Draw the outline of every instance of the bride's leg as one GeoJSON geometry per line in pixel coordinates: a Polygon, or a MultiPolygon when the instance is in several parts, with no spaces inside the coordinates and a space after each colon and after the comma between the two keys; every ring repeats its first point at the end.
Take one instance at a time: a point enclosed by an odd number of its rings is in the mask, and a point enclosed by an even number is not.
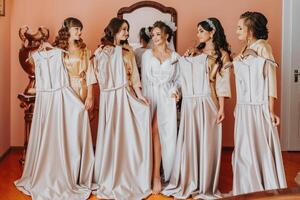
{"type": "Polygon", "coordinates": [[[152,132],[154,156],[153,171],[153,179],[152,177],[153,185],[153,189],[152,187],[153,194],[159,194],[162,188],[161,181],[160,173],[161,157],[161,147],[159,135],[157,119],[157,113],[155,113],[152,123],[152,132]]]}

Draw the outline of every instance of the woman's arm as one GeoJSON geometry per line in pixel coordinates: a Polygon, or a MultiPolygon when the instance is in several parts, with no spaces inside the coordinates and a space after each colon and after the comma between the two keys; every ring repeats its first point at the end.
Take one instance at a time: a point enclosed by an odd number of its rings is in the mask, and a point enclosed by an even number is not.
{"type": "Polygon", "coordinates": [[[218,99],[219,107],[217,118],[217,122],[218,124],[222,122],[225,118],[224,106],[225,98],[230,98],[231,96],[230,76],[230,69],[229,67],[225,68],[225,66],[226,64],[231,62],[230,59],[230,58],[227,52],[222,52],[224,55],[222,60],[223,64],[223,65],[220,72],[217,72],[216,77],[216,91],[218,99]]]}

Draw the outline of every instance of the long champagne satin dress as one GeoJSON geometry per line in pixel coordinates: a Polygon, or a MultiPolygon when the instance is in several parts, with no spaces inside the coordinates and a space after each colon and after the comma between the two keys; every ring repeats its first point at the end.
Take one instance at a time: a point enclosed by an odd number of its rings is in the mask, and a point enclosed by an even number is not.
{"type": "Polygon", "coordinates": [[[250,56],[242,60],[238,60],[234,61],[234,70],[236,83],[237,101],[235,112],[234,142],[235,146],[232,163],[233,169],[233,194],[235,195],[265,190],[283,188],[287,187],[282,159],[280,144],[277,128],[272,123],[269,110],[269,96],[277,98],[276,79],[276,67],[265,59],[274,60],[270,45],[264,40],[259,40],[249,47],[258,53],[258,57],[250,56]]]}
{"type": "Polygon", "coordinates": [[[94,158],[88,114],[83,104],[70,86],[68,73],[63,63],[63,53],[61,49],[54,49],[49,51],[37,52],[32,55],[35,64],[36,86],[36,99],[25,163],[23,173],[21,178],[15,182],[16,187],[26,194],[31,196],[35,200],[67,200],[71,199],[76,200],[84,200],[89,198],[91,191],[91,185],[94,162],[94,158]]]}
{"type": "Polygon", "coordinates": [[[182,93],[181,118],[178,136],[178,141],[176,147],[176,155],[174,165],[169,184],[163,191],[165,195],[183,199],[191,197],[195,199],[214,199],[221,196],[218,190],[219,174],[221,162],[222,138],[222,125],[216,123],[219,104],[217,102],[218,97],[231,97],[230,86],[229,69],[222,68],[220,72],[216,72],[217,66],[205,53],[194,57],[183,57],[179,59],[180,73],[179,83],[182,93]]]}
{"type": "Polygon", "coordinates": [[[151,133],[150,110],[149,106],[143,103],[135,97],[132,86],[140,87],[139,77],[132,49],[122,50],[121,46],[117,46],[110,51],[98,51],[95,56],[95,70],[99,81],[100,89],[99,124],[97,142],[96,148],[94,176],[93,181],[100,187],[94,193],[98,198],[105,199],[128,200],[139,200],[145,198],[151,194],[152,156],[152,142],[151,133]]]}

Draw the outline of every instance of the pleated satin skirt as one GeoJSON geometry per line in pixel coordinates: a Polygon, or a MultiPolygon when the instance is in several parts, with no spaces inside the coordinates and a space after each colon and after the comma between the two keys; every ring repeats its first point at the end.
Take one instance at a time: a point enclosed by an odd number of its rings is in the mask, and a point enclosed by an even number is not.
{"type": "Polygon", "coordinates": [[[235,195],[259,191],[282,188],[286,188],[287,187],[282,159],[279,137],[278,136],[277,128],[272,125],[268,107],[268,104],[258,105],[249,105],[237,104],[235,112],[235,132],[234,139],[235,147],[232,160],[233,174],[233,194],[235,195]]]}
{"type": "Polygon", "coordinates": [[[127,88],[123,87],[118,89],[106,92],[102,91],[100,95],[99,118],[99,122],[97,142],[95,157],[94,182],[100,187],[94,193],[98,198],[105,199],[128,200],[139,200],[145,198],[151,194],[152,157],[152,145],[150,112],[150,108],[135,98],[127,88]]]}
{"type": "Polygon", "coordinates": [[[25,164],[22,177],[15,182],[16,187],[26,194],[31,196],[33,200],[65,200],[69,199],[76,200],[84,200],[89,198],[91,192],[91,188],[94,158],[88,114],[79,98],[75,94],[70,87],[65,87],[52,92],[38,92],[36,97],[35,108],[32,121],[31,130],[27,151],[25,164]]]}
{"type": "Polygon", "coordinates": [[[188,98],[183,98],[181,110],[181,119],[177,145],[176,146],[176,155],[174,165],[169,184],[164,190],[163,195],[172,196],[183,199],[187,198],[191,196],[196,199],[200,198],[207,199],[214,199],[219,197],[218,187],[222,142],[222,125],[216,123],[217,115],[217,109],[210,96],[206,97],[188,98]]]}

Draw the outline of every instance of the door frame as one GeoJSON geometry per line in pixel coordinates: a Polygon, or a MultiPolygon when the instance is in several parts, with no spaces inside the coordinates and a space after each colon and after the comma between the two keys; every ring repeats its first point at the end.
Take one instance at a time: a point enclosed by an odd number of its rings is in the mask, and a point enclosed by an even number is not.
{"type": "Polygon", "coordinates": [[[281,62],[281,69],[285,68],[281,72],[281,123],[280,134],[281,132],[280,138],[281,146],[283,151],[289,151],[289,133],[291,133],[291,125],[290,127],[291,120],[291,116],[290,114],[292,110],[291,99],[291,89],[292,83],[291,85],[292,77],[292,59],[291,55],[292,41],[292,1],[294,0],[282,0],[282,46],[281,53],[282,57],[281,62]]]}

